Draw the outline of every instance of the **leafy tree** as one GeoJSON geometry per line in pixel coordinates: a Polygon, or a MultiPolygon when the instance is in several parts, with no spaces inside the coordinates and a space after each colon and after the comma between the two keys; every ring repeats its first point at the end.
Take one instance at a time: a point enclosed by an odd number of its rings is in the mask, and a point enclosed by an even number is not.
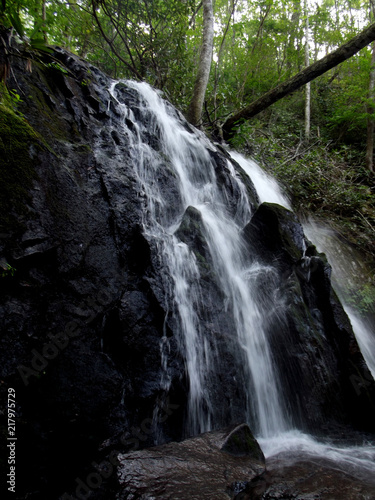
{"type": "MultiPolygon", "coordinates": [[[[142,0],[138,1],[130,0],[93,0],[90,5],[91,13],[103,39],[112,53],[123,64],[126,75],[146,80],[160,89],[173,88],[176,75],[179,75],[181,62],[184,58],[186,47],[186,33],[188,29],[189,14],[192,10],[192,0],[181,1],[173,0],[166,2],[159,0],[142,0]]],[[[176,80],[181,81],[180,75],[176,80]]]]}

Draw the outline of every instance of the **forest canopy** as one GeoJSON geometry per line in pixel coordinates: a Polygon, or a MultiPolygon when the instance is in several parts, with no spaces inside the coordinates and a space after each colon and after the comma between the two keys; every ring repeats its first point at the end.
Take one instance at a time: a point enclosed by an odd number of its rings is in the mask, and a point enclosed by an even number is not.
{"type": "MultiPolygon", "coordinates": [[[[91,61],[112,76],[141,79],[164,91],[167,97],[183,111],[187,110],[192,95],[202,42],[204,2],[196,0],[51,0],[1,0],[0,17],[2,23],[14,26],[17,32],[27,36],[35,48],[43,49],[43,44],[60,45],[91,61]]],[[[318,2],[291,0],[213,0],[214,20],[213,59],[204,103],[203,124],[210,127],[222,124],[230,114],[241,109],[277,85],[293,76],[306,66],[306,48],[308,64],[316,61],[356,35],[372,21],[372,11],[367,0],[322,0],[318,2]]],[[[353,58],[317,80],[312,87],[312,128],[326,128],[340,137],[355,130],[364,130],[369,101],[369,82],[371,63],[371,48],[369,45],[353,58]]]]}

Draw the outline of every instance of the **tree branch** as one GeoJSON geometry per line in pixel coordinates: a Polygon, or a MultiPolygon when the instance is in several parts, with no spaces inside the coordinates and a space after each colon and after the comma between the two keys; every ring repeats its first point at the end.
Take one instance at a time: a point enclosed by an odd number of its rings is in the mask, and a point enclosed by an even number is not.
{"type": "Polygon", "coordinates": [[[141,75],[136,68],[131,65],[122,57],[114,46],[112,42],[105,33],[99,20],[95,9],[94,2],[92,5],[92,14],[103,37],[107,43],[110,47],[112,51],[121,62],[139,79],[142,80],[142,76],[141,75]]]}

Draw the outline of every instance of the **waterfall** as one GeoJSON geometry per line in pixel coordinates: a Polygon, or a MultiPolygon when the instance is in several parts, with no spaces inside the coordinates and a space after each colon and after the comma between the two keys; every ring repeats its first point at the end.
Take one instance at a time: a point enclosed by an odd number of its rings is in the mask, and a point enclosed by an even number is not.
{"type": "MultiPolygon", "coordinates": [[[[122,113],[123,133],[127,136],[130,147],[131,166],[134,170],[143,207],[143,233],[154,250],[154,257],[163,273],[165,311],[173,320],[180,353],[184,359],[188,392],[188,405],[185,424],[185,435],[190,436],[216,428],[228,421],[247,421],[258,439],[267,458],[284,451],[295,456],[329,456],[343,470],[355,469],[364,474],[373,474],[375,453],[373,446],[341,447],[319,442],[295,428],[288,412],[278,371],[268,337],[267,324],[274,313],[283,320],[283,300],[279,295],[275,269],[262,263],[256,254],[249,256],[241,233],[252,217],[253,205],[244,182],[229,159],[224,167],[231,186],[221,184],[212,157],[216,150],[203,134],[191,127],[175,109],[166,102],[148,84],[126,81],[126,92],[134,92],[136,103],[128,107],[121,96],[123,83],[114,82],[108,91],[118,113],[122,113]],[[230,403],[224,418],[220,402],[226,391],[217,375],[224,347],[233,364],[233,382],[238,389],[244,411],[240,415],[230,403]],[[200,240],[202,254],[196,253],[183,238],[183,226],[193,225],[200,240]],[[205,294],[203,270],[206,259],[215,275],[208,277],[218,290],[216,299],[211,299],[205,294]],[[219,320],[206,307],[206,301],[220,299],[219,320]],[[228,331],[224,340],[217,337],[217,321],[224,321],[228,331]],[[173,200],[166,192],[164,182],[168,182],[173,200]],[[155,135],[159,138],[157,145],[150,137],[155,135]]],[[[263,173],[253,161],[232,152],[232,157],[253,180],[261,202],[268,201],[290,207],[289,202],[274,180],[263,173]]],[[[169,363],[169,340],[165,332],[160,342],[161,364],[160,388],[167,393],[170,388],[169,363]]]]}
{"type": "MultiPolygon", "coordinates": [[[[147,130],[127,107],[120,103],[116,81],[109,90],[124,116],[124,132],[129,138],[135,171],[144,199],[143,231],[145,235],[157,248],[165,274],[171,277],[172,284],[166,300],[168,309],[174,312],[179,322],[180,336],[178,340],[184,357],[189,385],[189,396],[187,422],[187,436],[210,430],[218,419],[211,394],[220,383],[215,377],[215,365],[220,362],[217,346],[203,334],[202,317],[207,315],[199,268],[195,253],[177,236],[187,210],[194,210],[199,216],[202,231],[222,295],[226,314],[230,317],[238,358],[238,377],[246,382],[245,417],[259,435],[269,436],[288,428],[282,403],[277,371],[273,360],[264,326],[267,312],[258,305],[261,290],[257,288],[257,276],[261,273],[272,274],[272,270],[262,266],[255,260],[249,264],[240,233],[251,217],[251,206],[244,186],[229,160],[226,168],[239,193],[235,214],[230,214],[230,195],[219,188],[213,163],[209,153],[213,148],[204,135],[188,127],[172,107],[167,103],[146,83],[126,82],[127,86],[135,90],[141,97],[138,111],[142,114],[147,130]],[[161,168],[165,168],[165,160],[178,192],[172,207],[158,183],[161,168]],[[150,129],[157,132],[160,139],[159,150],[154,149],[146,140],[150,129]]],[[[206,323],[214,324],[215,318],[206,318],[206,323]]]]}
{"type": "MultiPolygon", "coordinates": [[[[366,481],[374,477],[375,469],[375,446],[365,442],[362,446],[333,445],[330,441],[320,442],[312,436],[295,429],[290,429],[275,436],[258,438],[259,442],[266,457],[277,456],[282,457],[284,453],[287,461],[292,456],[296,460],[309,458],[314,460],[323,457],[331,461],[337,469],[366,481]]],[[[349,317],[361,351],[372,374],[375,378],[375,339],[373,327],[368,320],[360,317],[345,301],[344,288],[361,267],[361,263],[357,256],[350,253],[338,239],[331,229],[311,220],[303,224],[305,234],[317,247],[319,251],[326,253],[333,270],[332,283],[349,317]]],[[[252,179],[259,196],[261,202],[272,202],[290,208],[290,202],[275,179],[266,173],[252,160],[236,152],[231,152],[231,156],[236,160],[252,179]]]]}
{"type": "MultiPolygon", "coordinates": [[[[352,276],[357,275],[361,268],[360,258],[342,244],[333,231],[326,225],[311,220],[303,224],[305,234],[317,247],[319,251],[326,254],[333,270],[332,283],[339,297],[350,320],[359,345],[366,362],[373,376],[375,377],[375,332],[369,320],[363,318],[347,303],[344,291],[346,284],[352,282],[352,276]]],[[[261,202],[265,201],[280,204],[287,208],[291,208],[289,200],[282,191],[277,181],[263,170],[252,160],[236,152],[231,152],[231,156],[239,163],[253,181],[261,202]]]]}

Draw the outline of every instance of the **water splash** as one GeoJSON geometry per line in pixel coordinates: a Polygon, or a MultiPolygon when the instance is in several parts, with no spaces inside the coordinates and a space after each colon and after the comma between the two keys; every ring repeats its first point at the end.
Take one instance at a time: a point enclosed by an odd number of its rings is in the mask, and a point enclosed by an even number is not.
{"type": "Polygon", "coordinates": [[[323,443],[318,441],[312,436],[297,430],[292,430],[267,439],[262,438],[258,439],[266,458],[279,455],[283,456],[282,461],[284,465],[288,460],[292,461],[322,459],[330,463],[335,468],[362,480],[375,482],[375,447],[370,443],[361,443],[361,445],[354,445],[350,446],[340,445],[330,442],[323,443]]]}
{"type": "MultiPolygon", "coordinates": [[[[278,455],[283,456],[282,460],[293,459],[297,461],[303,459],[323,459],[329,462],[335,468],[367,482],[375,476],[375,449],[373,443],[349,446],[320,442],[312,436],[295,429],[291,429],[269,436],[259,436],[258,439],[266,458],[278,455]]],[[[333,269],[332,282],[342,302],[350,320],[362,353],[373,376],[375,377],[375,331],[369,321],[359,316],[345,301],[343,291],[343,285],[352,280],[352,276],[358,273],[361,264],[355,256],[349,254],[330,228],[321,224],[310,221],[303,224],[304,231],[307,237],[317,245],[319,251],[326,253],[333,269]]],[[[251,178],[256,188],[260,201],[276,203],[290,209],[290,202],[275,179],[268,175],[253,161],[236,152],[230,152],[231,156],[235,159],[251,178]]]]}

